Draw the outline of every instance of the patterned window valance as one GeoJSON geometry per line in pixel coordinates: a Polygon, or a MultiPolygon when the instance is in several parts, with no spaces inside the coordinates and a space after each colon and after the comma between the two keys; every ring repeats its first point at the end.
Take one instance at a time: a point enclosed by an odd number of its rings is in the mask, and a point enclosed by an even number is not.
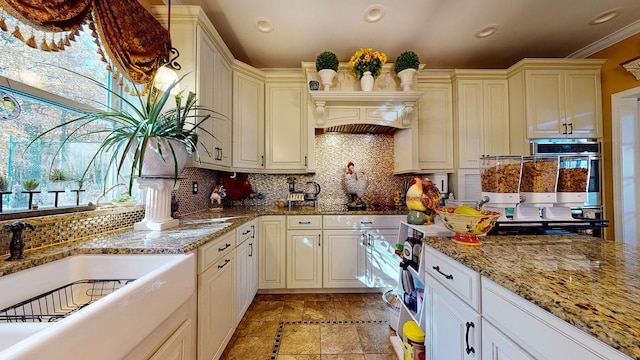
{"type": "MultiPolygon", "coordinates": [[[[134,82],[142,84],[148,83],[157,69],[167,61],[170,47],[170,37],[168,31],[136,0],[74,0],[70,1],[50,0],[0,0],[0,8],[24,24],[37,30],[52,34],[49,40],[46,35],[37,41],[33,35],[25,37],[17,24],[13,29],[7,26],[4,16],[0,12],[0,29],[10,32],[29,46],[47,51],[58,51],[69,45],[82,26],[87,23],[99,47],[98,51],[104,61],[117,67],[117,71],[124,74],[134,82]],[[110,60],[105,59],[105,52],[110,60]]],[[[108,64],[108,69],[115,71],[112,66],[108,64]]]]}

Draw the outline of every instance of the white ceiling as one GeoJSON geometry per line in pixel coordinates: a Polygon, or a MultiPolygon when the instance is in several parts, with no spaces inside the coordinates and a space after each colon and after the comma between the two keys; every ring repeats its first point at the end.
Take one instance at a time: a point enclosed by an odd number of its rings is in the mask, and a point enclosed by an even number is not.
{"type": "MultiPolygon", "coordinates": [[[[300,61],[314,61],[318,53],[327,50],[335,52],[340,60],[346,62],[359,47],[370,47],[386,53],[391,63],[403,50],[414,50],[428,69],[477,68],[505,68],[525,57],[584,57],[594,43],[628,36],[640,31],[640,1],[636,0],[181,0],[182,5],[201,5],[236,58],[257,68],[287,68],[300,67],[300,61]],[[369,23],[363,18],[367,8],[373,5],[382,5],[385,15],[379,22],[369,23]],[[608,22],[596,25],[588,24],[595,16],[613,8],[621,9],[620,14],[608,22]],[[268,33],[259,32],[254,24],[259,17],[270,19],[274,29],[268,33]],[[475,38],[475,34],[486,26],[493,24],[499,25],[498,31],[488,38],[475,38]]],[[[635,50],[640,57],[640,49],[635,50]]]]}

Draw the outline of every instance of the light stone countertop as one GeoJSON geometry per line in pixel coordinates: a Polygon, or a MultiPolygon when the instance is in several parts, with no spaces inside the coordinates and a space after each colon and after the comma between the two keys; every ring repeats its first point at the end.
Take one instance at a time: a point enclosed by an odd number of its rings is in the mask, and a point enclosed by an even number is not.
{"type": "Polygon", "coordinates": [[[160,231],[134,230],[130,227],[107,233],[101,236],[30,251],[25,253],[28,258],[17,261],[6,261],[0,258],[0,277],[36,266],[77,254],[173,254],[190,252],[260,215],[329,215],[333,214],[352,215],[396,215],[409,213],[406,209],[383,208],[375,210],[359,211],[349,211],[338,209],[317,209],[313,207],[297,206],[290,211],[286,208],[273,207],[238,207],[226,208],[220,211],[207,210],[183,216],[179,219],[181,223],[176,227],[160,231]],[[228,218],[221,222],[221,218],[228,218]]]}
{"type": "Polygon", "coordinates": [[[482,238],[483,246],[469,246],[457,244],[446,237],[429,237],[424,240],[426,244],[479,273],[536,305],[635,359],[640,359],[640,248],[597,238],[582,236],[488,236],[482,238]]]}

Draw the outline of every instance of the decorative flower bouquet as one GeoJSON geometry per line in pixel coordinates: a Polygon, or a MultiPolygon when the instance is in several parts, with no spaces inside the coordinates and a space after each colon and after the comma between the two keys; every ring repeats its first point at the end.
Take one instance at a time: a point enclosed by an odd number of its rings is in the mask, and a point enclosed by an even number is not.
{"type": "Polygon", "coordinates": [[[361,78],[364,72],[370,71],[373,77],[376,78],[380,75],[382,67],[387,62],[387,57],[385,53],[374,51],[370,48],[361,48],[352,56],[349,62],[349,66],[353,68],[353,71],[358,80],[361,78]]]}

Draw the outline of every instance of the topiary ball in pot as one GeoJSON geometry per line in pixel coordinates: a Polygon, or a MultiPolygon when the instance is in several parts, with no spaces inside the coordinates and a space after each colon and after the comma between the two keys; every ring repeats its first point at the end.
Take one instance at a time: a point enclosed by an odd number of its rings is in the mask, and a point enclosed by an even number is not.
{"type": "Polygon", "coordinates": [[[316,59],[316,70],[319,71],[325,69],[329,69],[333,70],[337,72],[339,65],[339,61],[336,54],[332,52],[328,51],[324,51],[319,54],[316,59]]]}
{"type": "Polygon", "coordinates": [[[400,54],[394,64],[394,69],[396,73],[398,73],[406,69],[413,69],[418,70],[420,62],[417,54],[413,51],[405,51],[400,54]]]}
{"type": "Polygon", "coordinates": [[[316,69],[321,80],[324,90],[329,90],[333,83],[333,79],[337,72],[339,65],[339,61],[335,53],[328,51],[324,51],[319,54],[316,59],[316,69]]]}

